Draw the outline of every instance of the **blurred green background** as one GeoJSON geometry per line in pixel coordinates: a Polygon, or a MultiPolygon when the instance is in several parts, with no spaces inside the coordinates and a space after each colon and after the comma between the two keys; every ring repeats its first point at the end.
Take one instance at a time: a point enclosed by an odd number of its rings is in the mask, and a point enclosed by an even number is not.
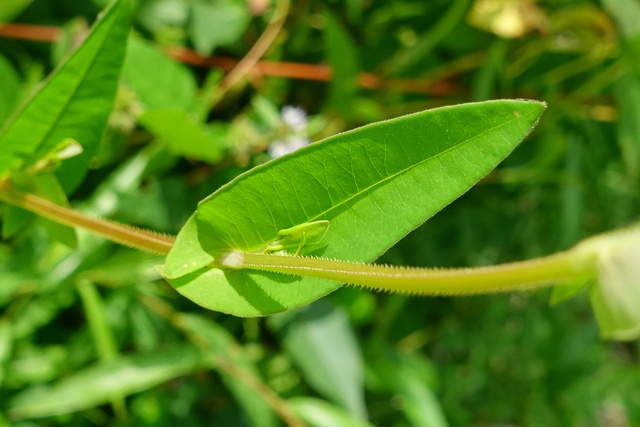
{"type": "MultiPolygon", "coordinates": [[[[634,223],[640,207],[640,2],[636,0],[432,0],[271,1],[267,0],[137,0],[134,10],[133,32],[116,107],[104,143],[87,179],[70,197],[72,204],[86,212],[166,233],[177,234],[200,200],[240,173],[288,150],[356,126],[438,106],[500,98],[527,98],[547,101],[549,107],[537,129],[504,163],[469,192],[405,238],[379,260],[383,263],[418,266],[473,266],[530,258],[570,247],[584,237],[634,223]],[[274,20],[279,9],[288,16],[258,65],[229,87],[223,73],[247,53],[274,20]],[[190,65],[171,58],[197,59],[196,54],[219,66],[190,65]]],[[[410,298],[344,288],[310,306],[268,318],[242,319],[204,310],[176,294],[152,267],[163,260],[81,233],[77,249],[58,242],[37,221],[10,227],[5,208],[0,249],[0,425],[278,426],[289,415],[311,425],[442,426],[632,426],[640,420],[638,344],[601,342],[585,293],[554,307],[547,291],[467,298],[410,298]]],[[[107,0],[4,0],[0,5],[0,21],[61,28],[54,43],[28,40],[37,27],[19,27],[17,36],[0,31],[0,126],[79,42],[107,0]]]]}

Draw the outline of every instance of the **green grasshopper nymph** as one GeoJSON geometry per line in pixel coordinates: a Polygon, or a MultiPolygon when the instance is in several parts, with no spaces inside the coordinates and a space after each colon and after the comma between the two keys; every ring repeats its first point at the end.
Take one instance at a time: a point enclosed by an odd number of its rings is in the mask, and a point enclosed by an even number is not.
{"type": "Polygon", "coordinates": [[[325,220],[320,220],[311,222],[300,224],[290,228],[280,230],[276,240],[267,245],[261,251],[268,254],[295,249],[294,255],[299,255],[304,247],[318,244],[324,239],[329,227],[329,221],[325,220]]]}

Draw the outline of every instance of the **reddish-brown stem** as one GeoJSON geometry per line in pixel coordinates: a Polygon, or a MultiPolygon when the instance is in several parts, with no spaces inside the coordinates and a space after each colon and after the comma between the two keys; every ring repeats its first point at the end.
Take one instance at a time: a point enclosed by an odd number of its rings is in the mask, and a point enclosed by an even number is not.
{"type": "Polygon", "coordinates": [[[46,26],[12,23],[10,24],[0,24],[0,37],[47,42],[52,42],[56,40],[60,37],[61,32],[60,28],[52,26],[46,26]]]}
{"type": "MultiPolygon", "coordinates": [[[[357,74],[357,81],[360,86],[366,89],[411,93],[421,93],[440,96],[464,93],[464,89],[457,85],[450,79],[435,79],[383,78],[372,73],[362,72],[357,74]]],[[[325,65],[300,63],[281,61],[251,60],[250,72],[263,76],[269,76],[312,81],[330,81],[332,77],[332,71],[330,67],[325,65]]],[[[10,23],[8,24],[0,24],[0,37],[47,42],[53,42],[59,38],[61,31],[58,27],[29,25],[10,23]]],[[[202,57],[192,50],[179,47],[174,47],[167,50],[168,54],[175,59],[184,63],[198,66],[216,68],[229,72],[237,68],[240,62],[238,59],[222,56],[202,57]]]]}

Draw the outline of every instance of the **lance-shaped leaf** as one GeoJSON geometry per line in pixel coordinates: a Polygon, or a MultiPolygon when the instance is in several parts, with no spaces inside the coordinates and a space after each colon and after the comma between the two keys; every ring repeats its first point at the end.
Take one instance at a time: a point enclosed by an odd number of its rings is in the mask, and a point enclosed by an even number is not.
{"type": "Polygon", "coordinates": [[[226,271],[207,267],[222,250],[237,249],[248,251],[257,250],[276,240],[279,231],[312,221],[329,220],[330,226],[320,245],[303,248],[301,253],[358,262],[371,262],[400,239],[459,196],[490,171],[530,132],[544,109],[544,104],[534,101],[502,100],[440,108],[370,125],[332,137],[256,168],[240,176],[201,202],[196,213],[183,228],[161,272],[180,293],[207,308],[243,316],[265,315],[290,309],[306,304],[336,289],[341,284],[328,280],[304,277],[288,277],[268,272],[226,271]]]}
{"type": "Polygon", "coordinates": [[[101,17],[87,38],[71,57],[56,70],[43,86],[6,126],[0,136],[0,177],[25,165],[32,164],[47,155],[66,139],[71,138],[83,145],[83,153],[64,162],[58,172],[58,176],[67,190],[75,188],[84,176],[90,161],[97,151],[112,109],[124,56],[129,25],[129,0],[117,0],[101,17]]]}
{"type": "Polygon", "coordinates": [[[172,379],[192,372],[197,369],[207,368],[211,365],[210,358],[198,348],[188,345],[181,345],[150,353],[121,357],[107,363],[92,366],[75,373],[50,386],[33,386],[20,393],[8,403],[8,415],[13,418],[26,418],[43,417],[82,410],[107,403],[115,396],[125,396],[145,390],[172,379]]]}

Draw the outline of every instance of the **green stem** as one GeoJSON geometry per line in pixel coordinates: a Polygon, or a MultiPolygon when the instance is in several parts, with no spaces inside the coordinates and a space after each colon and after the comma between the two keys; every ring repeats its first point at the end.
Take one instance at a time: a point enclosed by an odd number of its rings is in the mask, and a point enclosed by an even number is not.
{"type": "Polygon", "coordinates": [[[6,181],[0,185],[0,199],[6,202],[35,213],[62,224],[74,227],[80,227],[118,243],[139,249],[162,255],[168,254],[175,240],[173,237],[104,220],[90,217],[74,210],[58,205],[35,195],[23,192],[12,186],[10,182],[6,181]]]}
{"type": "Polygon", "coordinates": [[[454,295],[480,293],[505,292],[543,287],[559,284],[569,284],[593,275],[591,263],[578,253],[571,251],[562,252],[552,255],[531,260],[485,267],[450,269],[430,269],[399,267],[355,263],[318,258],[281,255],[274,255],[234,251],[225,254],[217,260],[219,266],[229,268],[239,268],[324,278],[377,290],[424,295],[454,295]]]}
{"type": "MultiPolygon", "coordinates": [[[[377,290],[424,295],[452,295],[482,293],[505,292],[551,286],[561,284],[569,284],[592,277],[596,272],[592,256],[584,256],[586,252],[573,249],[548,256],[526,261],[484,267],[452,269],[426,269],[364,264],[320,258],[230,251],[217,258],[212,267],[236,269],[248,269],[323,278],[377,290]]],[[[173,237],[90,217],[76,211],[58,205],[34,195],[17,190],[6,181],[0,185],[0,199],[60,223],[75,227],[81,227],[118,243],[163,255],[168,254],[174,242],[173,237]]]]}

